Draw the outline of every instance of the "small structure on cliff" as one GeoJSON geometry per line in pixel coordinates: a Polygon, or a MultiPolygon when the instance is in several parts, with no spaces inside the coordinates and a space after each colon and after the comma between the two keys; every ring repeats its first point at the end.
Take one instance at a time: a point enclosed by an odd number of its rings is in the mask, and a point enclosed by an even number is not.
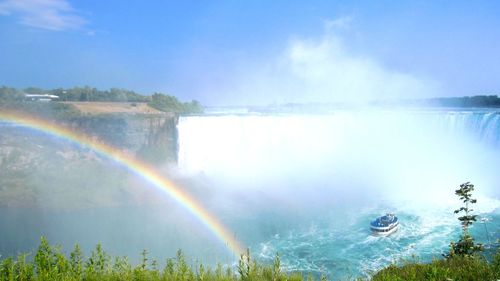
{"type": "Polygon", "coordinates": [[[46,102],[55,100],[59,99],[59,96],[55,95],[43,94],[25,94],[25,100],[32,101],[44,101],[46,102]]]}

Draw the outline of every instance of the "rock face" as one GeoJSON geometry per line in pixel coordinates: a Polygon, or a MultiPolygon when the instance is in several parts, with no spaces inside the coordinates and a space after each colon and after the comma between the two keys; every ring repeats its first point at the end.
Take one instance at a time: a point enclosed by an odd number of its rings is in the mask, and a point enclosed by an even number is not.
{"type": "Polygon", "coordinates": [[[177,160],[177,128],[178,116],[171,114],[105,114],[100,115],[94,115],[82,116],[71,120],[64,124],[74,130],[91,136],[112,146],[117,147],[135,155],[140,158],[146,161],[158,164],[176,162],[177,160]]]}
{"type": "MultiPolygon", "coordinates": [[[[12,126],[7,123],[0,123],[0,207],[44,206],[54,208],[81,208],[97,206],[111,206],[123,204],[135,204],[141,200],[134,190],[134,183],[127,171],[116,166],[111,158],[104,157],[87,148],[76,145],[63,139],[18,126],[12,126]]],[[[108,114],[106,115],[85,115],[66,120],[60,124],[77,132],[88,135],[98,142],[102,142],[123,150],[154,166],[177,162],[177,116],[165,114],[108,114]]]]}

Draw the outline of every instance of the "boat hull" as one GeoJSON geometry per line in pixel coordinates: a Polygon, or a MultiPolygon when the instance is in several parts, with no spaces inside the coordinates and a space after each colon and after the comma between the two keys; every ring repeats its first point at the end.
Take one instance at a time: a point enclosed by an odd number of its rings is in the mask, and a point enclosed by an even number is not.
{"type": "Polygon", "coordinates": [[[398,230],[399,226],[399,224],[397,224],[391,228],[382,229],[380,228],[376,229],[371,227],[372,235],[377,236],[387,236],[392,234],[398,230]]]}

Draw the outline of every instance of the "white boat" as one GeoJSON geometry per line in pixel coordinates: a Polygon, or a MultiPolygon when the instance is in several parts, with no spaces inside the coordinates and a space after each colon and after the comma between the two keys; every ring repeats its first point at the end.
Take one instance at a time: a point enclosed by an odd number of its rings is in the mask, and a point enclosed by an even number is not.
{"type": "Polygon", "coordinates": [[[398,230],[399,223],[398,218],[393,214],[391,213],[386,214],[386,215],[379,217],[370,223],[370,230],[371,228],[373,234],[379,236],[386,236],[391,234],[398,230]]]}

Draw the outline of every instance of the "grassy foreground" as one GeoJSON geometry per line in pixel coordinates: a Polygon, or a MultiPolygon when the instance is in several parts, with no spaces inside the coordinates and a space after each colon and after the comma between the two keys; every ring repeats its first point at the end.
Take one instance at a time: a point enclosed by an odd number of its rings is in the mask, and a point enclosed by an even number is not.
{"type": "Polygon", "coordinates": [[[472,281],[479,280],[500,280],[500,251],[495,256],[492,262],[488,262],[483,258],[478,256],[474,257],[464,257],[456,256],[452,258],[440,260],[436,260],[430,263],[425,264],[417,263],[411,263],[401,266],[392,265],[380,271],[373,276],[372,280],[377,281],[399,280],[403,281],[422,280],[468,280],[472,281]]]}
{"type": "MultiPolygon", "coordinates": [[[[150,260],[144,250],[141,263],[133,266],[126,257],[112,257],[103,250],[99,243],[89,257],[85,257],[77,244],[71,253],[67,256],[62,253],[61,247],[50,245],[43,237],[38,249],[33,255],[22,254],[15,258],[1,258],[0,263],[0,281],[49,280],[65,280],[69,281],[78,280],[107,280],[112,281],[117,280],[184,281],[241,281],[260,280],[273,281],[288,281],[315,280],[311,274],[291,273],[282,271],[279,255],[275,257],[273,265],[263,265],[250,258],[250,254],[242,256],[236,267],[218,265],[214,268],[210,268],[201,264],[194,268],[187,263],[182,251],[178,250],[176,258],[167,259],[166,263],[161,265],[155,260],[150,260]]],[[[428,264],[410,263],[400,266],[392,265],[374,274],[372,280],[379,281],[394,280],[500,280],[500,250],[490,263],[480,256],[470,257],[457,256],[441,260],[436,260],[428,264]]],[[[327,277],[321,277],[320,281],[325,281],[327,277]]]]}
{"type": "MultiPolygon", "coordinates": [[[[35,255],[20,254],[16,259],[10,258],[3,258],[0,262],[0,281],[49,280],[65,280],[69,281],[78,280],[107,280],[112,281],[117,280],[184,281],[246,281],[255,280],[278,281],[299,281],[304,280],[311,281],[315,278],[311,275],[303,275],[299,273],[288,273],[282,271],[279,255],[275,257],[273,265],[262,265],[251,259],[249,254],[242,256],[236,268],[218,265],[214,268],[205,267],[201,264],[195,268],[191,267],[186,261],[182,252],[178,250],[176,258],[169,259],[161,266],[157,261],[148,259],[146,250],[142,254],[142,262],[137,265],[131,265],[126,257],[112,257],[103,250],[99,243],[89,257],[84,257],[78,244],[68,256],[62,253],[61,247],[51,246],[43,237],[35,255]]],[[[392,265],[378,272],[371,279],[375,281],[396,280],[500,280],[500,250],[490,262],[477,256],[472,258],[456,256],[452,258],[441,260],[436,260],[429,264],[411,263],[400,266],[392,265]]],[[[325,281],[327,277],[320,277],[321,281],[325,281]]]]}
{"type": "MultiPolygon", "coordinates": [[[[84,257],[80,248],[77,244],[69,256],[63,254],[61,248],[51,246],[43,237],[37,251],[32,257],[22,253],[16,259],[10,258],[3,258],[0,262],[0,281],[49,280],[64,280],[68,281],[79,280],[124,280],[149,280],[153,281],[160,280],[185,281],[189,280],[206,281],[228,281],[267,280],[271,281],[288,280],[296,281],[305,280],[301,274],[281,272],[279,255],[275,260],[273,265],[261,265],[250,258],[249,254],[242,256],[236,269],[228,266],[217,265],[214,270],[201,264],[195,268],[188,265],[182,252],[178,250],[176,258],[170,259],[162,266],[156,261],[148,259],[146,250],[142,254],[142,262],[138,265],[132,266],[126,257],[110,257],[103,249],[99,243],[88,258],[84,257]]],[[[306,280],[312,280],[312,276],[308,276],[306,280]]]]}

